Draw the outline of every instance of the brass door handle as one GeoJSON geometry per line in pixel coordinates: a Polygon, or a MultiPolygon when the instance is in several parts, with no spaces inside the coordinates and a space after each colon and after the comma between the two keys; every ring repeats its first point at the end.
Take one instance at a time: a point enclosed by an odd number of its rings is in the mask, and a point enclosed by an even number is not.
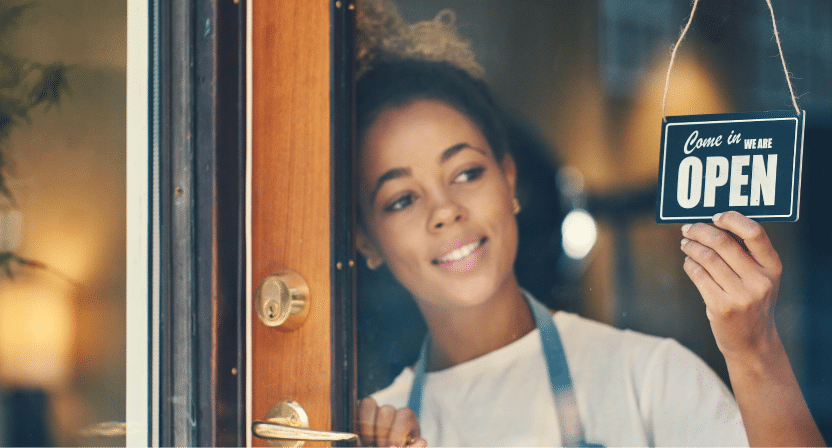
{"type": "Polygon", "coordinates": [[[325,431],[309,429],[309,420],[305,411],[296,401],[284,401],[274,406],[266,415],[266,421],[254,421],[252,425],[252,432],[254,436],[261,438],[268,439],[270,446],[292,446],[297,447],[302,446],[307,441],[350,441],[359,439],[356,434],[331,431],[325,431]]]}
{"type": "Polygon", "coordinates": [[[84,437],[124,437],[126,434],[126,430],[127,426],[125,422],[106,421],[93,424],[83,428],[78,431],[78,435],[84,437]]]}

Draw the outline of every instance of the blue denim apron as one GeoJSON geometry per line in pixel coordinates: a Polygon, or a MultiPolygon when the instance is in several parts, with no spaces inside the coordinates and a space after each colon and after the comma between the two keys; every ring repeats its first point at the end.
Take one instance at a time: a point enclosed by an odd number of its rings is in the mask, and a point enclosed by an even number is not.
{"type": "MultiPolygon", "coordinates": [[[[559,333],[553,321],[551,312],[527,292],[523,291],[525,297],[530,307],[539,332],[546,361],[548,375],[558,417],[563,446],[600,446],[593,444],[588,444],[585,439],[565,355],[559,333]]],[[[415,367],[414,378],[408,401],[408,407],[414,411],[418,420],[420,414],[422,397],[426,372],[426,358],[430,343],[429,336],[426,336],[420,355],[415,367]]]]}

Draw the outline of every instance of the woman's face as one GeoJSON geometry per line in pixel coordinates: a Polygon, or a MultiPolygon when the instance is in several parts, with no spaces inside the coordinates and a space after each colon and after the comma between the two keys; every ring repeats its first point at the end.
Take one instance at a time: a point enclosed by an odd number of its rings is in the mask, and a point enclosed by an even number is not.
{"type": "Polygon", "coordinates": [[[419,100],[405,106],[385,109],[368,129],[361,148],[360,167],[360,205],[366,227],[358,236],[359,249],[370,262],[387,264],[399,281],[420,301],[447,307],[460,307],[484,303],[508,284],[515,283],[513,265],[517,249],[517,226],[513,211],[516,174],[510,155],[498,162],[482,132],[468,117],[440,101],[419,100]]]}

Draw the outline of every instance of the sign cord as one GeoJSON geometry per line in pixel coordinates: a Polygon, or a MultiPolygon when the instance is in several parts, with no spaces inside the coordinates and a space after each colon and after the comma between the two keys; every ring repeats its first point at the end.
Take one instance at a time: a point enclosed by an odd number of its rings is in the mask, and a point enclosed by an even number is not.
{"type": "MultiPolygon", "coordinates": [[[[662,119],[666,122],[666,106],[670,75],[677,51],[689,28],[693,18],[699,0],[694,0],[691,12],[687,22],[680,35],[676,43],[672,49],[671,56],[666,75],[662,104],[662,119]]],[[[774,34],[778,48],[779,54],[783,67],[789,89],[792,102],[797,114],[800,115],[800,110],[798,106],[796,98],[784,57],[771,0],[766,0],[772,19],[774,34]]]]}
{"type": "Polygon", "coordinates": [[[797,114],[800,115],[800,109],[799,109],[794,91],[790,78],[791,78],[787,68],[782,49],[778,30],[772,5],[770,0],[766,0],[769,8],[772,20],[773,28],[780,57],[783,67],[789,89],[792,102],[797,114]]]}
{"type": "Polygon", "coordinates": [[[666,106],[670,75],[677,51],[691,24],[699,0],[694,0],[691,13],[686,24],[681,33],[676,43],[673,47],[671,52],[671,56],[666,75],[662,105],[662,117],[663,121],[666,121],[666,106]]]}

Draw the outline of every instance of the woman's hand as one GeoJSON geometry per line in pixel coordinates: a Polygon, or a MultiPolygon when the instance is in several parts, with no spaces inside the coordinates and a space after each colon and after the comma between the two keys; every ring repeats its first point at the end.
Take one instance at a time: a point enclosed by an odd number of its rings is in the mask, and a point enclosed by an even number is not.
{"type": "Polygon", "coordinates": [[[737,212],[731,211],[713,216],[713,226],[701,223],[682,226],[683,237],[681,249],[687,256],[684,263],[684,269],[700,292],[706,304],[707,314],[718,346],[727,360],[763,356],[773,343],[780,343],[774,321],[774,309],[780,281],[782,266],[778,255],[761,225],[737,212]]]}
{"type": "Polygon", "coordinates": [[[359,409],[359,434],[363,445],[384,447],[393,446],[403,446],[424,447],[428,444],[420,435],[419,423],[413,410],[409,408],[396,409],[392,406],[386,405],[379,407],[376,401],[371,397],[367,397],[360,402],[359,409]]]}
{"type": "Polygon", "coordinates": [[[683,267],[700,292],[706,304],[708,317],[718,346],[725,358],[731,383],[751,446],[826,446],[806,403],[775,326],[774,311],[782,268],[779,256],[773,248],[762,226],[737,212],[730,211],[714,216],[713,226],[702,223],[683,226],[682,251],[687,255],[683,267]]]}

